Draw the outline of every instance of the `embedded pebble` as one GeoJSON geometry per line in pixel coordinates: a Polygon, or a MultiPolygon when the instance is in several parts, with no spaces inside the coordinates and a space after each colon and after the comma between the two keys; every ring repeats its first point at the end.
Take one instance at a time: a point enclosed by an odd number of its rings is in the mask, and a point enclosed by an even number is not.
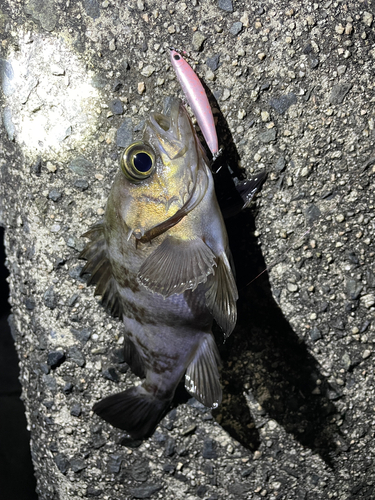
{"type": "Polygon", "coordinates": [[[70,466],[70,464],[67,458],[64,454],[60,453],[58,453],[54,458],[56,465],[62,474],[65,474],[70,466]]]}
{"type": "Polygon", "coordinates": [[[54,287],[52,286],[50,286],[46,291],[43,296],[44,304],[50,309],[54,309],[57,305],[57,298],[54,291],[54,287]]]}
{"type": "Polygon", "coordinates": [[[363,295],[360,299],[360,302],[368,309],[375,305],[375,295],[371,294],[365,294],[367,295],[363,295]]]}
{"type": "Polygon", "coordinates": [[[288,291],[293,292],[297,292],[299,288],[297,284],[288,282],[287,285],[287,287],[288,291]]]}
{"type": "Polygon", "coordinates": [[[193,35],[192,40],[192,44],[195,51],[199,51],[202,49],[204,41],[208,38],[201,33],[202,32],[196,31],[193,35]]]}
{"type": "Polygon", "coordinates": [[[107,469],[109,473],[112,473],[117,474],[120,470],[123,459],[123,455],[118,453],[117,453],[109,455],[108,463],[107,464],[107,469]]]}
{"type": "Polygon", "coordinates": [[[141,486],[134,488],[130,488],[129,491],[133,498],[138,499],[144,499],[149,498],[155,493],[162,489],[162,485],[156,484],[146,484],[148,485],[141,486]]]}
{"type": "Polygon", "coordinates": [[[336,218],[335,216],[337,222],[341,223],[346,220],[345,219],[345,218],[344,214],[338,214],[337,216],[336,214],[336,218]]]}
{"type": "Polygon", "coordinates": [[[48,194],[48,198],[55,202],[59,201],[62,197],[62,193],[56,189],[54,187],[48,194]]]}
{"type": "Polygon", "coordinates": [[[290,106],[297,103],[297,98],[295,94],[293,93],[289,93],[278,98],[274,98],[269,101],[270,106],[274,108],[277,112],[277,113],[282,114],[286,112],[290,106]]]}
{"type": "Polygon", "coordinates": [[[84,191],[88,189],[89,185],[88,181],[84,179],[77,179],[74,183],[74,187],[78,190],[83,192],[84,191]]]}
{"type": "Polygon", "coordinates": [[[64,386],[63,388],[63,392],[67,395],[71,393],[73,390],[74,386],[71,382],[67,382],[64,386]]]}
{"type": "Polygon", "coordinates": [[[75,417],[79,417],[82,411],[81,405],[79,403],[75,403],[72,407],[70,411],[70,414],[75,417]]]}
{"type": "Polygon", "coordinates": [[[150,77],[155,71],[155,67],[152,65],[147,65],[141,70],[141,74],[146,77],[150,77]]]}
{"type": "Polygon", "coordinates": [[[174,455],[175,453],[176,443],[174,439],[172,438],[168,438],[165,443],[165,450],[164,454],[169,457],[174,455]]]}
{"type": "Polygon", "coordinates": [[[227,100],[231,95],[231,91],[229,89],[225,88],[222,94],[221,99],[223,101],[227,100]]]}
{"type": "Polygon", "coordinates": [[[85,461],[83,459],[79,458],[72,458],[70,461],[70,465],[72,470],[76,473],[81,471],[87,467],[87,465],[85,461]]]}
{"type": "Polygon", "coordinates": [[[346,290],[348,298],[352,300],[357,300],[359,297],[363,288],[362,284],[357,281],[356,279],[352,278],[347,278],[346,283],[346,290]]]}
{"type": "Polygon", "coordinates": [[[230,13],[233,12],[233,5],[232,0],[218,0],[217,4],[220,9],[230,13]]]}
{"type": "Polygon", "coordinates": [[[346,29],[342,26],[341,22],[340,24],[336,25],[335,29],[336,33],[341,34],[343,34],[345,30],[346,29]]]}
{"type": "Polygon", "coordinates": [[[215,55],[209,58],[207,58],[206,63],[209,68],[213,71],[215,71],[218,69],[220,60],[220,54],[215,54],[215,55]]]}
{"type": "Polygon", "coordinates": [[[310,331],[310,336],[311,340],[315,342],[323,337],[322,336],[320,329],[315,326],[314,325],[310,331]]]}
{"type": "Polygon", "coordinates": [[[39,157],[36,161],[36,162],[32,164],[31,169],[31,170],[35,175],[39,176],[41,172],[42,162],[41,158],[39,157]]]}
{"type": "Polygon", "coordinates": [[[275,165],[275,170],[279,172],[281,172],[285,169],[286,165],[286,162],[284,157],[282,156],[280,157],[279,157],[275,165]]]}
{"type": "Polygon", "coordinates": [[[238,21],[233,23],[229,30],[230,33],[234,36],[238,35],[242,30],[243,26],[242,22],[238,21]]]}
{"type": "Polygon", "coordinates": [[[334,105],[342,104],[344,100],[344,99],[349,92],[352,87],[352,84],[348,83],[349,84],[338,84],[334,86],[333,87],[329,98],[329,102],[334,105]]]}
{"type": "MultiPolygon", "coordinates": [[[[11,63],[3,58],[0,58],[0,73],[2,88],[3,92],[5,96],[9,96],[13,94],[15,90],[14,85],[12,81],[14,78],[14,71],[11,63]]],[[[21,96],[21,102],[24,103],[21,96]]],[[[21,91],[22,94],[22,88],[21,91]]]]}
{"type": "Polygon", "coordinates": [[[216,444],[214,440],[212,439],[206,439],[203,443],[203,447],[202,454],[203,458],[210,459],[216,459],[218,456],[216,449],[216,444]]]}
{"type": "Polygon", "coordinates": [[[319,65],[319,61],[318,57],[315,56],[311,54],[309,54],[309,56],[308,61],[311,68],[312,69],[316,69],[319,65]]]}
{"type": "Polygon", "coordinates": [[[83,177],[92,175],[94,167],[93,163],[89,160],[82,156],[78,156],[71,161],[68,166],[69,169],[78,175],[83,177]]]}
{"type": "Polygon", "coordinates": [[[148,478],[150,474],[150,468],[147,461],[143,460],[140,460],[134,464],[131,470],[131,475],[134,480],[141,482],[145,482],[148,478]]]}
{"type": "Polygon", "coordinates": [[[273,129],[268,130],[260,134],[259,137],[260,141],[266,144],[267,144],[274,141],[276,139],[277,133],[276,129],[273,128],[273,129]]]}
{"type": "Polygon", "coordinates": [[[137,88],[138,94],[140,94],[140,95],[144,93],[146,89],[145,83],[143,81],[138,83],[137,88]]]}
{"type": "Polygon", "coordinates": [[[83,343],[86,343],[90,338],[92,333],[90,329],[89,328],[85,328],[81,330],[76,330],[78,329],[71,328],[71,331],[77,340],[78,340],[83,343]]]}
{"type": "Polygon", "coordinates": [[[348,353],[344,353],[344,354],[341,359],[341,364],[342,362],[343,367],[345,370],[349,370],[351,366],[352,362],[348,353]]]}
{"type": "Polygon", "coordinates": [[[373,20],[373,14],[368,12],[364,12],[363,17],[363,21],[366,26],[371,27],[373,20]]]}
{"type": "Polygon", "coordinates": [[[65,358],[65,353],[61,351],[52,351],[48,353],[47,360],[47,364],[53,369],[57,368],[59,366],[65,361],[66,357],[65,358]]]}
{"type": "Polygon", "coordinates": [[[113,99],[109,104],[109,106],[113,114],[117,115],[121,115],[124,111],[123,105],[120,99],[113,99]]]}
{"type": "Polygon", "coordinates": [[[81,350],[76,346],[73,346],[68,350],[67,354],[67,358],[77,364],[77,366],[82,367],[85,365],[85,358],[81,350]]]}

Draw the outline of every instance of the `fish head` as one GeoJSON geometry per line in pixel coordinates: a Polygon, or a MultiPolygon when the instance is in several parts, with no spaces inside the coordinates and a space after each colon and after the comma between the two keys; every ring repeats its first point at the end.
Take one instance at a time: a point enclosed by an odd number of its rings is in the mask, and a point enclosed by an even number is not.
{"type": "Polygon", "coordinates": [[[142,140],[131,144],[124,152],[121,159],[121,169],[118,187],[121,191],[122,203],[121,215],[124,221],[136,238],[142,237],[145,232],[169,219],[186,205],[193,195],[197,183],[202,178],[198,174],[201,165],[204,160],[203,151],[191,121],[180,99],[176,98],[171,98],[166,112],[162,114],[153,112],[145,123],[142,140]]]}

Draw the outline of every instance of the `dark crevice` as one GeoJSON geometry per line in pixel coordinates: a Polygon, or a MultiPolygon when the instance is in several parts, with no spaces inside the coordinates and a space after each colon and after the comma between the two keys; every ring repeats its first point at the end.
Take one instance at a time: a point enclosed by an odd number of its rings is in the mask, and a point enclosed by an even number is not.
{"type": "Polygon", "coordinates": [[[4,240],[4,229],[0,227],[0,462],[1,466],[0,471],[1,498],[24,500],[38,500],[35,492],[36,484],[30,454],[30,435],[27,429],[24,406],[20,399],[21,388],[18,378],[19,372],[17,356],[7,319],[10,312],[10,306],[8,301],[9,289],[6,280],[8,273],[4,264],[5,259],[4,240]]]}

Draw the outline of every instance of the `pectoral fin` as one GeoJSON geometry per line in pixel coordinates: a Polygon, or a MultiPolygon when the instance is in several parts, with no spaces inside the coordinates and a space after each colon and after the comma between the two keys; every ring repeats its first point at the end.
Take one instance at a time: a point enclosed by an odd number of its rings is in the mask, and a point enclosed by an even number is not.
{"type": "Polygon", "coordinates": [[[101,301],[105,308],[114,316],[122,316],[122,310],[121,301],[119,300],[116,282],[112,274],[112,269],[110,261],[108,260],[106,242],[104,236],[104,230],[103,223],[98,223],[81,236],[89,238],[91,240],[80,254],[78,258],[86,259],[87,263],[82,270],[81,274],[91,273],[88,284],[96,283],[95,295],[102,295],[101,301]]]}
{"type": "Polygon", "coordinates": [[[202,340],[195,354],[194,358],[188,367],[185,376],[185,387],[188,392],[204,405],[211,408],[216,408],[221,402],[222,396],[222,392],[218,367],[221,363],[218,350],[214,340],[211,334],[207,334],[202,340]]]}
{"type": "Polygon", "coordinates": [[[235,281],[226,253],[224,251],[217,260],[217,268],[214,276],[210,277],[208,284],[208,289],[206,292],[206,305],[217,322],[224,332],[226,337],[230,335],[235,326],[237,318],[237,313],[236,302],[238,298],[238,293],[235,281]]]}
{"type": "Polygon", "coordinates": [[[215,260],[215,256],[211,249],[200,239],[184,240],[168,236],[145,261],[140,268],[138,275],[138,281],[148,289],[167,297],[173,294],[180,294],[187,290],[193,290],[201,283],[206,282],[209,275],[214,273],[215,260]]]}

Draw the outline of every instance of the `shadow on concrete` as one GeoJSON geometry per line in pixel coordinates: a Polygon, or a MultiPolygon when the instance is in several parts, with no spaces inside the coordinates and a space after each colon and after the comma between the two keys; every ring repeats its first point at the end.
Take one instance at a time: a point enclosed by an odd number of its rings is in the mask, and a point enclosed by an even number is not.
{"type": "MultiPolygon", "coordinates": [[[[260,437],[244,394],[244,382],[248,384],[247,394],[253,399],[256,406],[260,405],[259,411],[275,420],[300,443],[318,453],[330,466],[332,453],[336,450],[334,437],[339,431],[330,421],[336,410],[333,401],[337,396],[321,373],[318,363],[308,350],[305,344],[292,329],[273,297],[267,272],[249,284],[257,275],[267,268],[257,240],[254,236],[256,214],[249,208],[226,221],[230,245],[235,264],[237,284],[240,294],[238,305],[238,319],[236,328],[226,343],[222,343],[222,332],[217,329],[215,333],[223,361],[222,380],[224,390],[223,403],[213,414],[222,427],[244,446],[255,451],[260,445],[260,437]],[[316,382],[319,378],[320,394],[316,394],[316,382]]],[[[225,118],[220,114],[217,128],[226,140],[224,152],[220,161],[222,168],[214,177],[219,204],[227,203],[230,198],[234,199],[236,195],[224,194],[233,191],[233,176],[241,179],[243,174],[238,166],[238,154],[225,118]]],[[[217,102],[210,93],[211,105],[219,109],[217,102]]]]}

